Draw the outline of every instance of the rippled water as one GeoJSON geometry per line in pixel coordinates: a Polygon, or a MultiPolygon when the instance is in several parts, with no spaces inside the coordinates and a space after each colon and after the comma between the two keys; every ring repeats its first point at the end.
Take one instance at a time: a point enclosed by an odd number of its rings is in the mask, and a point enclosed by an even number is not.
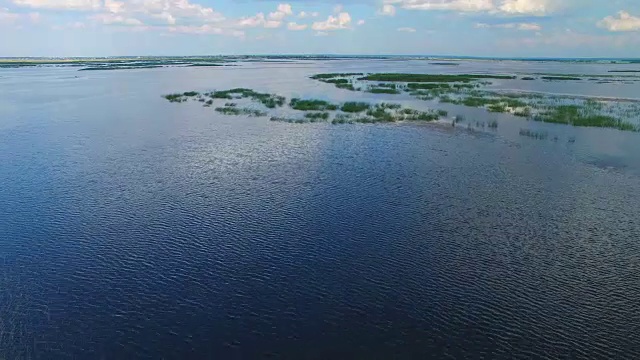
{"type": "MultiPolygon", "coordinates": [[[[262,355],[291,358],[400,358],[433,356],[463,358],[640,358],[640,134],[527,122],[502,115],[498,132],[479,132],[432,125],[300,125],[269,122],[263,118],[225,117],[195,104],[170,104],[159,96],[164,93],[241,86],[293,96],[317,96],[329,99],[390,99],[384,96],[344,91],[305,78],[312,73],[338,71],[428,71],[426,62],[355,61],[291,64],[250,64],[226,68],[179,68],[83,73],[67,68],[13,69],[0,72],[0,281],[0,358],[252,358],[262,355]],[[517,136],[521,127],[547,130],[561,139],[555,143],[517,136]]],[[[454,71],[503,71],[560,72],[556,64],[468,62],[454,71]]],[[[479,110],[451,107],[471,119],[491,116],[479,110]]],[[[589,87],[584,94],[612,95],[606,87],[589,87]]],[[[399,95],[399,103],[427,106],[399,95]]]]}

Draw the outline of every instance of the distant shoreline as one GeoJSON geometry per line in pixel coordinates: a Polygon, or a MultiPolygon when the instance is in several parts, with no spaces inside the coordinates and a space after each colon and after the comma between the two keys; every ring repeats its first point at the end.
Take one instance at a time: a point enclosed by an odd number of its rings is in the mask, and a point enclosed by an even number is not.
{"type": "Polygon", "coordinates": [[[361,59],[370,60],[374,59],[381,60],[433,60],[466,61],[509,61],[587,63],[640,64],[640,58],[557,58],[533,57],[529,58],[515,57],[482,57],[460,56],[399,55],[279,55],[212,55],[208,56],[125,56],[103,57],[0,57],[0,63],[65,64],[99,62],[137,61],[152,60],[184,60],[193,61],[202,60],[207,61],[216,60],[248,60],[265,59],[280,60],[284,59],[297,60],[356,60],[361,59]]]}

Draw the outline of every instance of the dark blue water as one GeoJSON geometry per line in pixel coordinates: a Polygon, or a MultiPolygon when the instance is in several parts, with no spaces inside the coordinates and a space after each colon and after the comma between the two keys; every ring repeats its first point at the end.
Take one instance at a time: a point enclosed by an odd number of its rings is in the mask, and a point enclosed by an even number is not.
{"type": "MultiPolygon", "coordinates": [[[[640,182],[637,153],[626,151],[640,135],[600,129],[553,128],[561,134],[573,130],[578,136],[575,144],[509,137],[509,124],[497,134],[419,125],[303,125],[272,123],[265,119],[225,117],[195,105],[166,103],[159,94],[204,87],[203,76],[217,87],[233,83],[238,71],[219,81],[219,74],[187,77],[181,68],[91,75],[70,81],[63,69],[19,69],[3,79],[0,119],[0,358],[106,358],[352,358],[640,358],[640,182]]],[[[325,91],[297,76],[256,69],[246,77],[261,73],[255,87],[276,87],[287,96],[302,91],[325,91]]]]}

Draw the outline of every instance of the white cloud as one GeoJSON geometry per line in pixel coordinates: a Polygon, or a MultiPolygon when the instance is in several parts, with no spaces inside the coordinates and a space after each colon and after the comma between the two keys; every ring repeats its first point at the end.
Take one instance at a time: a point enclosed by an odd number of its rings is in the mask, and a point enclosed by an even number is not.
{"type": "Polygon", "coordinates": [[[246,17],[241,19],[236,23],[240,27],[256,27],[260,26],[264,24],[266,19],[263,13],[258,13],[258,14],[252,17],[246,17]]]}
{"type": "Polygon", "coordinates": [[[394,16],[396,13],[396,9],[394,5],[389,4],[385,4],[380,10],[378,13],[385,16],[394,16]]]}
{"type": "Polygon", "coordinates": [[[110,14],[96,14],[98,15],[91,16],[90,19],[94,20],[106,25],[120,25],[137,26],[141,26],[144,24],[140,20],[133,18],[128,18],[120,15],[110,14]]]}
{"type": "Polygon", "coordinates": [[[398,28],[397,31],[403,32],[407,32],[412,33],[416,32],[416,29],[409,27],[400,27],[402,28],[398,28]]]}
{"type": "Polygon", "coordinates": [[[155,18],[162,20],[168,24],[171,25],[175,25],[177,21],[176,19],[171,13],[167,12],[161,12],[163,13],[151,15],[155,18]]]}
{"type": "Polygon", "coordinates": [[[365,24],[365,20],[359,20],[357,23],[358,26],[361,26],[365,24]]]}
{"type": "Polygon", "coordinates": [[[633,16],[629,13],[625,11],[621,11],[618,13],[618,17],[608,16],[603,19],[604,20],[599,21],[597,25],[610,31],[615,32],[636,31],[640,31],[640,17],[633,16]]]}
{"type": "Polygon", "coordinates": [[[99,10],[102,6],[102,0],[11,0],[15,5],[29,7],[33,8],[50,9],[73,10],[99,10]]]}
{"type": "Polygon", "coordinates": [[[314,17],[318,17],[319,15],[319,13],[317,12],[309,12],[301,11],[298,15],[299,18],[314,17]]]}
{"type": "Polygon", "coordinates": [[[290,22],[287,27],[289,30],[296,31],[301,31],[307,29],[308,25],[304,24],[298,24],[294,22],[290,22]]]}
{"type": "Polygon", "coordinates": [[[243,18],[236,22],[235,26],[242,28],[248,28],[257,27],[261,26],[267,28],[277,28],[282,25],[282,21],[276,20],[270,20],[266,19],[263,13],[258,13],[256,16],[243,18]]]}
{"type": "Polygon", "coordinates": [[[266,18],[264,13],[259,13],[252,17],[248,17],[242,18],[235,23],[235,26],[242,27],[257,27],[261,26],[265,28],[277,28],[281,27],[285,18],[294,14],[292,8],[291,4],[279,4],[275,12],[271,12],[266,18]]]}
{"type": "Polygon", "coordinates": [[[556,10],[561,5],[562,1],[556,0],[383,0],[384,4],[389,5],[396,5],[409,10],[435,10],[465,12],[485,12],[500,15],[511,15],[522,16],[526,15],[535,16],[541,16],[546,15],[556,10]]]}
{"type": "Polygon", "coordinates": [[[352,19],[349,13],[343,12],[335,16],[330,15],[326,21],[313,23],[312,28],[317,31],[321,32],[334,30],[347,29],[350,27],[352,19]]]}
{"type": "Polygon", "coordinates": [[[539,24],[535,23],[514,23],[494,24],[480,23],[476,23],[475,26],[477,28],[490,29],[488,28],[509,29],[515,29],[523,31],[539,31],[543,29],[539,24]]]}
{"type": "Polygon", "coordinates": [[[292,8],[290,4],[279,4],[277,9],[276,11],[269,14],[269,19],[277,21],[279,21],[283,20],[286,16],[294,14],[293,13],[292,8]]]}
{"type": "Polygon", "coordinates": [[[105,2],[104,6],[107,11],[113,13],[120,13],[124,11],[125,6],[124,2],[111,0],[105,0],[105,2]]]}
{"type": "Polygon", "coordinates": [[[32,23],[39,23],[41,19],[41,15],[37,12],[26,13],[12,13],[9,9],[5,8],[0,8],[0,26],[8,24],[12,24],[19,21],[21,22],[28,21],[32,23]]]}
{"type": "MultiPolygon", "coordinates": [[[[538,15],[542,16],[552,12],[552,0],[504,0],[498,8],[501,12],[508,14],[515,14],[538,15]]],[[[558,0],[554,0],[557,4],[558,0]]]]}
{"type": "Polygon", "coordinates": [[[267,20],[266,22],[265,20],[264,27],[267,28],[277,28],[281,26],[282,25],[282,21],[272,20],[267,20]]]}
{"type": "Polygon", "coordinates": [[[467,12],[489,11],[495,8],[493,0],[384,0],[384,4],[397,4],[404,9],[413,10],[445,10],[467,12]]]}
{"type": "Polygon", "coordinates": [[[15,21],[19,19],[20,16],[18,14],[12,13],[6,8],[0,8],[0,25],[2,25],[5,23],[10,23],[15,21]]]}
{"type": "Polygon", "coordinates": [[[540,31],[542,30],[542,26],[536,23],[520,23],[518,26],[518,30],[527,31],[540,31]]]}
{"type": "Polygon", "coordinates": [[[174,33],[195,34],[204,35],[208,34],[223,35],[228,35],[242,38],[246,35],[243,31],[227,29],[211,25],[206,24],[201,26],[177,26],[169,27],[169,31],[174,33]]]}
{"type": "Polygon", "coordinates": [[[41,18],[41,14],[37,12],[32,12],[34,13],[30,13],[27,15],[31,21],[31,22],[36,23],[40,22],[41,18]]]}
{"type": "Polygon", "coordinates": [[[53,31],[54,30],[73,29],[82,29],[86,27],[85,23],[81,22],[71,22],[73,23],[69,23],[62,25],[56,25],[52,26],[53,31]]]}

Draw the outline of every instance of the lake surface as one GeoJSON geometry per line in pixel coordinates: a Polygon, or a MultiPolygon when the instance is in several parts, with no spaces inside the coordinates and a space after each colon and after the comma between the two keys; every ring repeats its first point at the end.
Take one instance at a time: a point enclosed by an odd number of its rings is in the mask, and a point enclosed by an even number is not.
{"type": "MultiPolygon", "coordinates": [[[[609,70],[630,65],[465,61],[458,67],[437,67],[424,61],[348,60],[266,64],[250,63],[221,68],[164,68],[139,70],[80,72],[71,67],[2,69],[0,77],[0,358],[82,359],[167,358],[428,358],[639,358],[640,349],[640,134],[609,129],[580,128],[534,122],[443,103],[439,107],[472,120],[498,119],[498,131],[476,131],[435,124],[346,125],[273,123],[266,118],[226,117],[196,103],[172,104],[160,97],[166,93],[246,87],[291,97],[317,97],[334,101],[353,99],[393,101],[424,109],[434,104],[406,97],[349,92],[307,78],[321,72],[484,72],[605,74],[609,70]],[[517,135],[522,128],[548,131],[557,141],[531,139],[517,135]]],[[[597,96],[640,97],[640,84],[581,84],[532,82],[529,90],[597,96]]],[[[494,87],[514,88],[507,80],[494,87]]]]}

